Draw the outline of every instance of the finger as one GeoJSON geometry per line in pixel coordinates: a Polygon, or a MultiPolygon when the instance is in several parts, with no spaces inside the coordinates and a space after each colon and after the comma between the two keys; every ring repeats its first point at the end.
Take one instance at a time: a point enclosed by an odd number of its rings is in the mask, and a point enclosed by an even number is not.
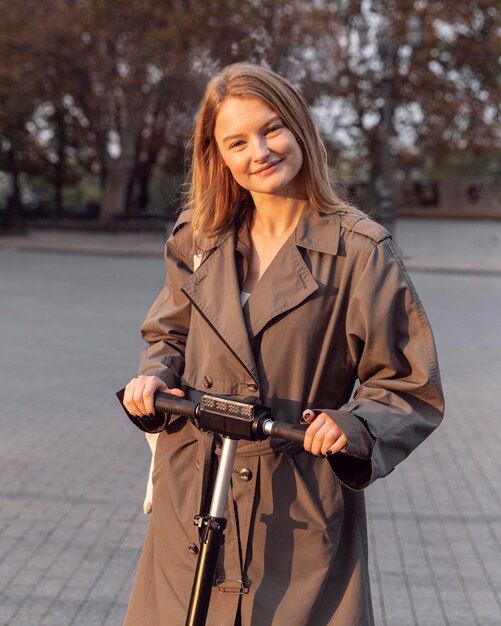
{"type": "Polygon", "coordinates": [[[124,396],[127,399],[125,405],[127,409],[132,415],[143,416],[153,412],[153,400],[151,400],[151,412],[145,407],[145,399],[154,393],[154,388],[161,388],[168,389],[163,381],[157,377],[153,376],[141,375],[136,378],[132,379],[127,386],[124,396]]]}
{"type": "Polygon", "coordinates": [[[343,434],[340,428],[328,418],[321,427],[314,435],[311,446],[311,452],[316,455],[325,454],[327,450],[337,442],[337,441],[343,434]]]}
{"type": "Polygon", "coordinates": [[[124,406],[129,413],[133,415],[141,415],[135,401],[135,396],[138,385],[141,385],[140,381],[137,378],[133,378],[128,384],[125,388],[124,395],[124,406]]]}
{"type": "Polygon", "coordinates": [[[143,398],[145,410],[148,411],[148,415],[152,414],[156,412],[155,405],[155,393],[158,391],[164,391],[180,398],[184,398],[184,391],[175,387],[171,389],[159,378],[156,376],[152,376],[152,380],[147,383],[143,392],[143,398]]]}
{"type": "Polygon", "coordinates": [[[321,413],[317,415],[308,428],[305,433],[305,438],[303,446],[305,450],[314,453],[312,449],[312,445],[315,437],[317,433],[324,425],[326,421],[329,417],[325,413],[321,413]]]}
{"type": "Polygon", "coordinates": [[[347,444],[347,440],[344,433],[328,414],[322,412],[319,413],[306,431],[304,448],[308,451],[317,456],[321,455],[324,456],[333,454],[343,449],[347,444]]]}
{"type": "Polygon", "coordinates": [[[136,379],[132,379],[126,386],[124,390],[123,403],[126,408],[128,408],[131,401],[132,395],[131,388],[134,383],[136,379]]]}
{"type": "Polygon", "coordinates": [[[329,456],[337,452],[346,445],[346,438],[343,432],[336,426],[334,428],[330,428],[326,430],[320,443],[320,447],[319,454],[325,456],[329,456]]]}
{"type": "Polygon", "coordinates": [[[307,423],[311,423],[316,417],[316,415],[313,411],[308,409],[303,412],[302,417],[302,421],[307,423]]]}
{"type": "Polygon", "coordinates": [[[132,395],[131,406],[134,407],[134,414],[140,416],[148,415],[144,404],[145,382],[139,378],[137,382],[132,389],[132,395]]]}
{"type": "Polygon", "coordinates": [[[142,407],[144,407],[144,411],[143,415],[151,415],[155,414],[154,399],[154,394],[158,391],[170,392],[170,390],[165,382],[156,376],[146,376],[142,393],[142,407]]]}
{"type": "Polygon", "coordinates": [[[185,396],[185,392],[182,390],[178,388],[172,388],[174,389],[169,389],[168,392],[169,393],[176,396],[180,397],[184,397],[185,396]]]}
{"type": "Polygon", "coordinates": [[[343,435],[337,439],[337,441],[325,451],[326,456],[330,456],[339,452],[340,452],[347,447],[348,443],[346,436],[345,436],[343,432],[343,435]]]}

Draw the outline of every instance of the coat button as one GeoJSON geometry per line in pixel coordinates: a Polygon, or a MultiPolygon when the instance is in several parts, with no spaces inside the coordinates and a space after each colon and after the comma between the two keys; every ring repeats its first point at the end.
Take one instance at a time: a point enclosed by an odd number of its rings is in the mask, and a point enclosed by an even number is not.
{"type": "Polygon", "coordinates": [[[254,383],[250,383],[252,384],[248,384],[248,387],[249,391],[253,392],[257,392],[258,390],[258,386],[254,383]]]}
{"type": "Polygon", "coordinates": [[[196,459],[196,468],[198,472],[200,469],[200,463],[198,459],[196,459]]]}
{"type": "Polygon", "coordinates": [[[204,379],[204,386],[207,388],[211,388],[213,385],[213,380],[211,377],[207,376],[205,376],[204,379]]]}
{"type": "Polygon", "coordinates": [[[196,544],[192,543],[188,545],[188,549],[191,554],[195,556],[198,554],[199,550],[196,544]]]}
{"type": "Polygon", "coordinates": [[[242,481],[246,482],[252,479],[252,473],[250,469],[244,468],[239,471],[239,477],[242,481]]]}

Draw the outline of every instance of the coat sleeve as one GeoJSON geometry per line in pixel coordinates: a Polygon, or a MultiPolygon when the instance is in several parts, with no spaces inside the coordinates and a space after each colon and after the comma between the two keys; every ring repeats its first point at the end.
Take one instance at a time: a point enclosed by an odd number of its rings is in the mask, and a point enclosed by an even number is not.
{"type": "Polygon", "coordinates": [[[189,255],[182,252],[186,233],[178,233],[170,236],[166,243],[164,255],[166,267],[166,280],[163,288],[153,304],[141,328],[141,333],[148,346],[141,355],[138,373],[159,376],[170,388],[180,387],[185,361],[185,346],[190,323],[190,317],[191,309],[189,300],[181,290],[182,283],[192,272],[189,262],[189,255]]]}
{"type": "Polygon", "coordinates": [[[419,445],[439,424],[443,415],[444,403],[434,339],[426,314],[400,257],[391,239],[387,238],[374,246],[353,289],[347,311],[346,330],[349,352],[358,374],[359,384],[352,400],[337,411],[327,411],[345,433],[348,441],[347,454],[337,454],[331,461],[332,468],[342,482],[353,489],[362,489],[377,479],[387,475],[419,445]]]}

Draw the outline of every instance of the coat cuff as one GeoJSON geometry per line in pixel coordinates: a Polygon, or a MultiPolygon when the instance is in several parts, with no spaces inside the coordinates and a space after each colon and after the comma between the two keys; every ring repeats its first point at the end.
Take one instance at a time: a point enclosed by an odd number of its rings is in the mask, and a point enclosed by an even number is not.
{"type": "Polygon", "coordinates": [[[336,454],[329,458],[329,462],[335,474],[340,481],[351,489],[360,490],[368,486],[371,482],[372,470],[372,453],[375,443],[375,439],[370,432],[363,419],[347,411],[327,409],[322,409],[339,427],[345,435],[348,443],[344,451],[336,454]]]}
{"type": "Polygon", "coordinates": [[[155,376],[159,378],[171,389],[176,388],[180,388],[184,390],[182,386],[181,378],[174,372],[170,369],[166,367],[161,369],[151,369],[146,367],[140,369],[139,373],[144,375],[155,376]]]}

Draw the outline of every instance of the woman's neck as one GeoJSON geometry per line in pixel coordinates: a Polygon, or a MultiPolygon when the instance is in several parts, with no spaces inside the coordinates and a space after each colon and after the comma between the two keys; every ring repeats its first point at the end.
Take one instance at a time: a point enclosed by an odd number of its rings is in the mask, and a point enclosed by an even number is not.
{"type": "Polygon", "coordinates": [[[259,199],[255,204],[255,208],[251,220],[251,230],[260,232],[262,235],[266,235],[272,237],[280,237],[290,233],[295,227],[306,204],[305,199],[278,198],[272,196],[269,198],[259,199]]]}

